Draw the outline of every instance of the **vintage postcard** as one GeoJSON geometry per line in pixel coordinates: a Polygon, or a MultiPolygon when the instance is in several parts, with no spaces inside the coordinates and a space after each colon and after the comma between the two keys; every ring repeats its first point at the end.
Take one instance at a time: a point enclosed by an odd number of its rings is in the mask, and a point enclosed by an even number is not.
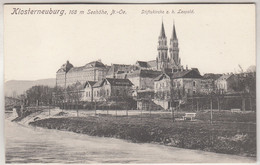
{"type": "Polygon", "coordinates": [[[79,163],[83,164],[96,163],[238,163],[256,163],[256,25],[254,4],[5,4],[4,9],[4,54],[5,130],[5,160],[6,164],[19,163],[79,163]]]}

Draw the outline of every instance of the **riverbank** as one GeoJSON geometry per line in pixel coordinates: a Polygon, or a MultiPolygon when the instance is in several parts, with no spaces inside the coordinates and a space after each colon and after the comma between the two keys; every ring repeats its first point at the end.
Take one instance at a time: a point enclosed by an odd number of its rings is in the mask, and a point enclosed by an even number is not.
{"type": "Polygon", "coordinates": [[[111,137],[126,140],[137,143],[153,143],[182,148],[200,150],[221,153],[255,157],[256,155],[256,125],[251,123],[229,122],[216,122],[212,125],[204,121],[197,121],[193,122],[189,121],[178,121],[172,122],[166,119],[154,116],[147,118],[141,118],[137,116],[123,116],[117,117],[110,115],[98,115],[100,116],[72,117],[50,118],[35,121],[28,123],[31,125],[51,129],[64,130],[93,136],[106,137],[111,137]]]}
{"type": "Polygon", "coordinates": [[[220,154],[209,152],[171,147],[148,143],[132,143],[120,139],[99,137],[95,136],[89,136],[85,134],[81,134],[68,131],[63,131],[52,129],[44,129],[46,128],[28,126],[20,123],[12,122],[9,117],[5,121],[5,136],[6,140],[5,151],[5,163],[19,164],[22,163],[33,163],[31,164],[39,163],[80,164],[118,163],[122,164],[129,163],[133,164],[142,163],[217,163],[255,163],[257,158],[249,157],[245,157],[233,155],[220,154]]]}

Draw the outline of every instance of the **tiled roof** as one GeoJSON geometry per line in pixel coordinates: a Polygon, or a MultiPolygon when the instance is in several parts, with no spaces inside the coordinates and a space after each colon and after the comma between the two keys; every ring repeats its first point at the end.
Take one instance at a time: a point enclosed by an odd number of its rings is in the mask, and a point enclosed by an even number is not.
{"type": "Polygon", "coordinates": [[[149,66],[147,62],[143,61],[137,61],[136,63],[141,67],[148,68],[149,66]]]}
{"type": "Polygon", "coordinates": [[[74,67],[69,70],[68,73],[82,71],[84,68],[84,66],[80,66],[82,67],[74,67]]]}
{"type": "Polygon", "coordinates": [[[137,70],[132,72],[128,74],[127,73],[127,77],[136,77],[151,78],[155,78],[161,74],[162,73],[161,71],[157,71],[151,70],[139,69],[141,70],[137,70]]]}
{"type": "Polygon", "coordinates": [[[97,82],[93,85],[93,88],[101,86],[103,82],[103,80],[101,80],[97,82]]]}
{"type": "Polygon", "coordinates": [[[134,84],[128,79],[122,79],[110,78],[106,78],[106,79],[111,85],[118,86],[131,86],[134,84]]]}
{"type": "Polygon", "coordinates": [[[171,78],[175,79],[178,78],[201,78],[203,77],[199,74],[200,73],[195,70],[186,70],[184,71],[174,72],[171,76],[171,78]]]}
{"type": "Polygon", "coordinates": [[[154,81],[159,81],[165,76],[167,76],[171,78],[171,79],[184,78],[202,78],[202,76],[195,70],[184,70],[186,71],[181,71],[170,73],[164,73],[155,78],[154,81]]]}
{"type": "Polygon", "coordinates": [[[165,73],[164,73],[160,75],[155,78],[154,81],[160,81],[161,80],[165,77],[169,77],[169,75],[165,73]]]}
{"type": "Polygon", "coordinates": [[[110,67],[108,72],[107,75],[114,75],[112,74],[119,72],[117,71],[123,72],[121,71],[126,72],[127,72],[133,69],[133,66],[132,65],[118,64],[112,64],[111,67],[110,67]]]}
{"type": "Polygon", "coordinates": [[[95,81],[86,81],[85,85],[84,83],[84,88],[85,88],[87,84],[91,84],[89,85],[92,86],[97,82],[95,81]]]}
{"type": "Polygon", "coordinates": [[[146,62],[148,63],[149,67],[156,67],[157,63],[156,64],[156,60],[154,60],[146,62]]]}
{"type": "Polygon", "coordinates": [[[104,79],[100,81],[99,81],[92,86],[95,87],[93,88],[102,86],[105,81],[107,81],[113,86],[131,86],[134,84],[128,79],[123,79],[111,78],[107,78],[105,79],[104,79]]]}

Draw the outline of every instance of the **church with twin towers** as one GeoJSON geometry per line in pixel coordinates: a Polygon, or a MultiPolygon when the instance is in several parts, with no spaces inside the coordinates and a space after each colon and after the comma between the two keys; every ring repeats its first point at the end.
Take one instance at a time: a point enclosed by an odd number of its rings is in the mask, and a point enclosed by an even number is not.
{"type": "Polygon", "coordinates": [[[68,61],[60,67],[56,73],[56,86],[66,87],[75,83],[79,82],[84,85],[88,81],[99,81],[105,78],[127,78],[136,77],[149,76],[153,78],[157,77],[162,73],[171,73],[180,71],[184,70],[179,57],[179,48],[177,35],[174,22],[173,21],[171,37],[168,43],[163,22],[162,23],[158,39],[158,43],[157,48],[157,54],[155,59],[150,61],[138,61],[134,64],[131,65],[127,64],[115,64],[107,65],[102,63],[101,60],[95,61],[90,62],[83,66],[75,67],[68,61]]]}
{"type": "Polygon", "coordinates": [[[177,71],[181,69],[182,69],[181,62],[181,60],[179,56],[179,51],[178,40],[177,36],[174,21],[173,23],[173,27],[171,36],[169,44],[169,46],[168,47],[167,41],[167,37],[165,33],[164,23],[162,22],[160,34],[158,38],[158,45],[157,49],[158,53],[156,59],[156,69],[159,70],[163,71],[171,69],[177,71]]]}

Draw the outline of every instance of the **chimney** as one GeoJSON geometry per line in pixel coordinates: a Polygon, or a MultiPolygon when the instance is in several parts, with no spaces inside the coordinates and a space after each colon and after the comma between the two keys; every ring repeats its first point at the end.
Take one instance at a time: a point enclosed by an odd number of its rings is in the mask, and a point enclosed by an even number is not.
{"type": "Polygon", "coordinates": [[[186,65],[186,70],[188,70],[188,65],[186,65]]]}

